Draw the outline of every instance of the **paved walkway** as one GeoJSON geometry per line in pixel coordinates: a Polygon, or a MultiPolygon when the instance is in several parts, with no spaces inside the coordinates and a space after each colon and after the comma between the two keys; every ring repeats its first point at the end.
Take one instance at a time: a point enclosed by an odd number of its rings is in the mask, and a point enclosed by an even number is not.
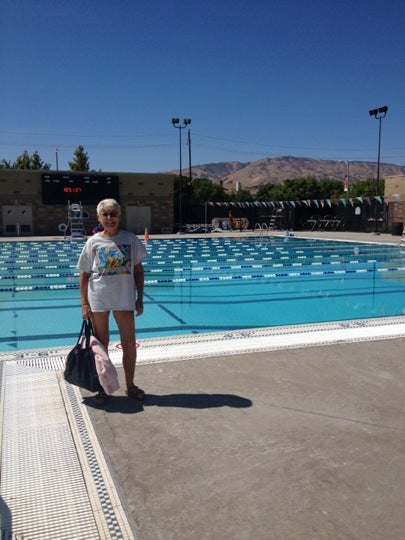
{"type": "Polygon", "coordinates": [[[129,402],[125,397],[114,397],[105,411],[88,407],[93,424],[105,452],[112,473],[122,492],[138,538],[144,540],[194,539],[221,540],[335,539],[400,540],[405,536],[405,369],[405,339],[397,339],[236,355],[139,366],[136,375],[149,395],[143,405],[129,402]]]}

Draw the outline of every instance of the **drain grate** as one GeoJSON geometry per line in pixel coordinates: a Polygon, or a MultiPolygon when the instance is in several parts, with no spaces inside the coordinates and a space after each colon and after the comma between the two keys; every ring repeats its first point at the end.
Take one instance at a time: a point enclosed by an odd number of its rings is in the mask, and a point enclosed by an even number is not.
{"type": "Polygon", "coordinates": [[[81,425],[79,429],[85,448],[84,453],[80,448],[80,442],[74,440],[55,371],[28,366],[18,362],[7,362],[3,365],[2,398],[3,412],[2,435],[1,475],[0,488],[2,539],[15,540],[26,537],[32,540],[62,540],[68,538],[79,540],[93,540],[108,539],[117,540],[133,538],[124,518],[114,512],[114,501],[108,490],[113,489],[112,482],[106,483],[99,462],[102,458],[101,451],[96,457],[95,444],[91,440],[91,435],[82,417],[75,389],[66,384],[75,408],[74,418],[81,425]],[[88,482],[84,479],[82,454],[89,460],[93,478],[97,485],[96,491],[99,501],[94,497],[88,482]],[[97,506],[103,508],[100,513],[97,506]]]}
{"type": "Polygon", "coordinates": [[[99,538],[98,531],[92,516],[92,509],[82,478],[81,468],[71,434],[56,378],[54,373],[28,369],[17,364],[6,365],[3,417],[1,495],[7,510],[3,515],[2,529],[12,531],[16,535],[27,535],[30,539],[53,540],[65,538],[88,539],[99,538]]]}

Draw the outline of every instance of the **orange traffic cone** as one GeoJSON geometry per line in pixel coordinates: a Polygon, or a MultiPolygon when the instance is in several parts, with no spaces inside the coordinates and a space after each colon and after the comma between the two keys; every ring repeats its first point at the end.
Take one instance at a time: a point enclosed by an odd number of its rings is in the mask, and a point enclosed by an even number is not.
{"type": "Polygon", "coordinates": [[[149,235],[148,230],[149,229],[145,228],[144,236],[144,240],[147,241],[149,240],[149,235]]]}

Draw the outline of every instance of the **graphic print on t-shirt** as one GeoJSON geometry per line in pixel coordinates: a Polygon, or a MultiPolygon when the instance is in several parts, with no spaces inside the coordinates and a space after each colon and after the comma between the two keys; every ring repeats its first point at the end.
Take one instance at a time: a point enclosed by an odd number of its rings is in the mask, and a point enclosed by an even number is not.
{"type": "Polygon", "coordinates": [[[111,247],[98,247],[95,251],[95,262],[99,275],[131,274],[131,245],[115,245],[111,247]]]}

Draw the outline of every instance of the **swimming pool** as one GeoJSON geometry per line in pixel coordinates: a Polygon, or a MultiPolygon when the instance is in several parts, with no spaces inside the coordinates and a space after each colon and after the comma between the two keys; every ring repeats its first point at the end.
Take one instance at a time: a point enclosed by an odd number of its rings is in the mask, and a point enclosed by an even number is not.
{"type": "MultiPolygon", "coordinates": [[[[178,238],[147,241],[148,257],[145,261],[145,312],[137,321],[137,340],[144,338],[226,331],[275,326],[403,315],[405,303],[405,250],[399,246],[275,237],[235,237],[178,238]]],[[[76,263],[84,241],[26,241],[0,242],[0,321],[1,327],[0,352],[40,348],[71,346],[77,336],[81,316],[76,263]]],[[[111,319],[112,340],[119,340],[115,324],[111,319]]]]}

